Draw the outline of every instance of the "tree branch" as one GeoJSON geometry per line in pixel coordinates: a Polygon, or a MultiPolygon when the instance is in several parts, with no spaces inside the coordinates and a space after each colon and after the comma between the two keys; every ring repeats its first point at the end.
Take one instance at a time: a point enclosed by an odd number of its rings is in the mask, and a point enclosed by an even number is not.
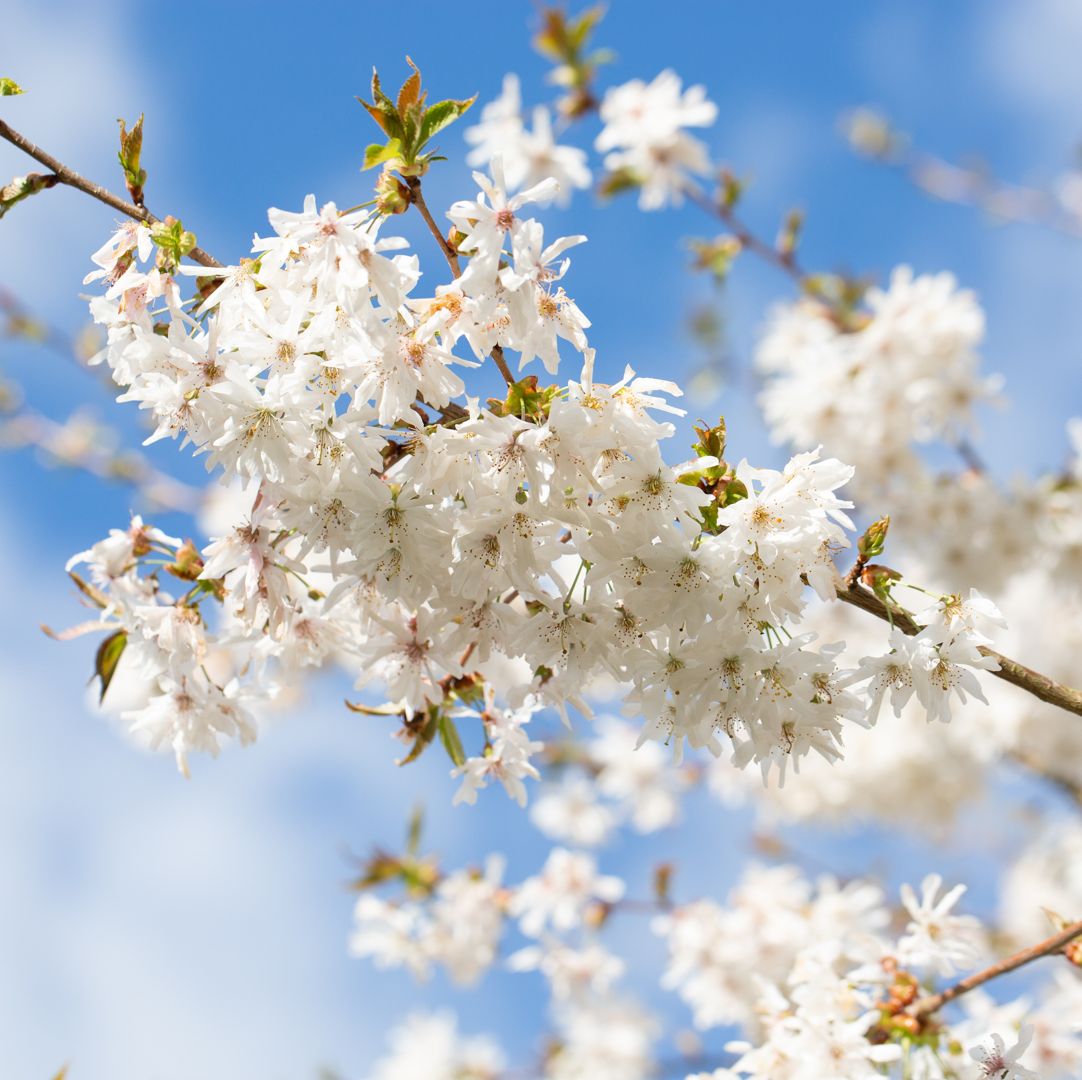
{"type": "Polygon", "coordinates": [[[1006,752],[1011,761],[1046,781],[1058,790],[1078,807],[1082,807],[1082,784],[1075,780],[1054,771],[1033,756],[1016,748],[1006,752]]]}
{"type": "Polygon", "coordinates": [[[685,191],[692,202],[709,215],[719,218],[730,230],[743,249],[751,251],[766,262],[787,275],[802,289],[806,275],[793,254],[780,251],[775,246],[760,238],[746,225],[740,219],[731,208],[711,198],[697,186],[689,186],[685,191]]]}
{"type": "Polygon", "coordinates": [[[455,278],[461,276],[461,270],[457,251],[442,233],[428,208],[423,196],[421,182],[419,177],[412,176],[406,178],[412,202],[417,208],[440,247],[455,278]]]}
{"type": "Polygon", "coordinates": [[[911,1014],[917,1018],[925,1017],[937,1011],[948,1003],[997,977],[1015,970],[1035,960],[1061,951],[1082,935],[1082,920],[1067,926],[1056,934],[1038,944],[1022,950],[991,966],[962,980],[941,992],[918,999],[912,1007],[911,1014]]]}
{"type": "MultiPolygon", "coordinates": [[[[78,189],[127,216],[150,225],[157,224],[161,220],[145,208],[127,201],[77,173],[0,120],[0,136],[51,170],[63,184],[78,189]]],[[[208,267],[220,267],[222,263],[200,248],[196,247],[188,254],[192,260],[208,267]]]]}
{"type": "MultiPolygon", "coordinates": [[[[979,653],[998,662],[999,669],[988,673],[1023,689],[1040,700],[1082,716],[1082,691],[1063,685],[1040,673],[988,647],[979,646],[979,653]]],[[[895,604],[887,605],[871,592],[855,582],[851,586],[839,577],[834,588],[838,599],[861,609],[889,623],[911,636],[915,635],[923,629],[907,611],[895,604]]]]}
{"type": "MultiPolygon", "coordinates": [[[[431,214],[423,197],[420,177],[410,176],[405,179],[411,195],[411,201],[418,209],[445,257],[454,277],[459,278],[462,272],[457,251],[441,232],[438,225],[431,214]]],[[[492,348],[490,355],[508,386],[514,385],[515,379],[506,362],[502,346],[498,344],[492,348]]]]}

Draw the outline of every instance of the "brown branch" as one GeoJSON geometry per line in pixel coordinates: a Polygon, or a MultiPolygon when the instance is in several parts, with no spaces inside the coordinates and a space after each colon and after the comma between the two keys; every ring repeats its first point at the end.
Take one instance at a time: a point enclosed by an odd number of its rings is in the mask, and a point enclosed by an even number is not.
{"type": "Polygon", "coordinates": [[[976,449],[968,439],[962,438],[951,444],[968,470],[978,474],[986,474],[988,470],[986,465],[976,449]]]}
{"type": "MultiPolygon", "coordinates": [[[[51,170],[63,184],[78,189],[127,216],[150,225],[157,224],[161,220],[145,208],[123,199],[77,173],[0,120],[0,136],[51,170]]],[[[222,263],[200,248],[194,247],[188,255],[194,261],[208,267],[220,267],[222,263]]]]}
{"type": "MultiPolygon", "coordinates": [[[[411,197],[411,202],[416,206],[441,249],[455,278],[459,278],[462,273],[457,250],[441,232],[438,225],[431,214],[423,197],[420,178],[411,176],[405,178],[411,197]]],[[[508,386],[515,384],[515,379],[506,362],[502,346],[497,343],[489,353],[508,386]]]]}
{"type": "Polygon", "coordinates": [[[1082,807],[1082,784],[1075,780],[1051,770],[1048,766],[1040,762],[1036,757],[1018,749],[1013,749],[1006,752],[1007,756],[1016,764],[1047,781],[1077,806],[1082,807]]]}
{"type": "Polygon", "coordinates": [[[755,234],[735,213],[732,208],[711,198],[698,187],[690,186],[687,190],[688,197],[692,202],[705,212],[720,219],[730,230],[743,249],[750,251],[791,278],[802,290],[806,275],[793,254],[784,252],[755,234]]]}
{"type": "Polygon", "coordinates": [[[428,208],[423,196],[421,182],[419,177],[412,176],[405,179],[410,192],[411,201],[417,208],[440,247],[455,278],[461,276],[461,270],[457,251],[442,233],[428,208]]]}
{"type": "MultiPolygon", "coordinates": [[[[989,673],[1022,689],[1041,700],[1075,714],[1082,715],[1082,691],[1064,685],[988,647],[978,646],[979,653],[998,662],[999,668],[989,673]]],[[[887,605],[870,591],[854,582],[852,587],[839,577],[834,587],[839,600],[861,609],[889,623],[911,636],[915,635],[923,629],[906,610],[895,604],[887,605]]]]}
{"type": "Polygon", "coordinates": [[[497,344],[493,348],[490,354],[500,372],[508,386],[512,386],[516,381],[513,374],[506,362],[503,349],[501,345],[497,344]]]}
{"type": "Polygon", "coordinates": [[[911,1015],[917,1018],[925,1017],[937,1011],[945,1005],[972,990],[1002,975],[1015,970],[1037,959],[1060,952],[1082,935],[1082,920],[1067,926],[1056,934],[1038,944],[1022,950],[989,967],[966,978],[938,993],[922,997],[912,1006],[911,1015]]]}

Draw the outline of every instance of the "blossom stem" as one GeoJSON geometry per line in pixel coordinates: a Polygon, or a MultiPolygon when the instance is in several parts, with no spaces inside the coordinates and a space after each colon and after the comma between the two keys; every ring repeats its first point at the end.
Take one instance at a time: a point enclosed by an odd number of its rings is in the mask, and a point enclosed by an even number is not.
{"type": "Polygon", "coordinates": [[[420,177],[406,177],[407,183],[411,197],[411,201],[417,208],[444,255],[455,278],[461,276],[461,270],[457,251],[442,233],[428,208],[423,196],[420,177]]]}
{"type": "MultiPolygon", "coordinates": [[[[428,208],[423,196],[420,177],[406,177],[406,181],[411,195],[411,201],[418,209],[445,257],[455,279],[461,276],[461,268],[457,251],[442,233],[428,208]]],[[[492,348],[490,355],[508,386],[513,386],[515,379],[506,362],[502,346],[498,344],[492,348]]]]}
{"type": "MultiPolygon", "coordinates": [[[[1082,691],[1062,684],[986,646],[978,646],[980,654],[995,660],[999,667],[989,673],[1022,689],[1041,700],[1077,715],[1082,715],[1082,691]]],[[[839,577],[834,588],[838,599],[861,609],[891,624],[912,637],[924,629],[911,615],[898,605],[885,603],[873,593],[855,582],[851,586],[839,577]]]]}
{"type": "Polygon", "coordinates": [[[1035,945],[1020,951],[989,967],[966,978],[938,993],[918,999],[912,1007],[911,1014],[917,1018],[925,1017],[937,1011],[945,1005],[972,990],[1002,975],[1015,970],[1033,961],[1062,951],[1075,940],[1082,936],[1082,920],[1070,924],[1054,935],[1035,945]]]}
{"type": "Polygon", "coordinates": [[[490,354],[501,374],[508,386],[512,386],[515,381],[514,376],[506,362],[503,349],[501,345],[497,344],[493,348],[490,354]]]}
{"type": "MultiPolygon", "coordinates": [[[[59,182],[82,191],[127,216],[150,225],[159,223],[160,219],[143,207],[127,201],[82,176],[62,163],[0,119],[0,136],[51,170],[57,177],[59,182]]],[[[193,247],[188,256],[199,264],[210,267],[218,267],[223,264],[199,247],[193,247]]]]}

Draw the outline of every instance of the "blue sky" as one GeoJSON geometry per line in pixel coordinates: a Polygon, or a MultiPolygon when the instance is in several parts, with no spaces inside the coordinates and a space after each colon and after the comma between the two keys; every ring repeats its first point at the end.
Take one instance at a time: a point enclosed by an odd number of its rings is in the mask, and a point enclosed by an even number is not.
{"type": "MultiPolygon", "coordinates": [[[[0,1074],[42,1078],[70,1059],[73,1080],[310,1077],[322,1062],[358,1078],[379,1051],[382,1031],[405,1007],[451,1000],[440,981],[418,991],[405,976],[379,974],[344,955],[350,908],[343,850],[397,843],[409,806],[423,796],[434,810],[429,840],[455,866],[497,846],[512,852],[511,878],[530,873],[545,851],[521,815],[446,809],[452,787],[436,754],[399,774],[385,731],[342,710],[343,678],[318,680],[300,709],[269,724],[255,748],[198,764],[190,784],[176,777],[170,760],[139,755],[84,705],[90,645],[48,643],[37,624],[65,625],[79,617],[61,570],[64,560],[140,509],[130,492],[40,468],[30,453],[0,456],[0,564],[8,568],[0,660],[0,858],[0,1074]]],[[[972,210],[931,203],[896,175],[853,157],[835,129],[839,111],[857,104],[879,105],[924,146],[952,158],[975,152],[1007,178],[1048,185],[1067,165],[1082,131],[1082,10],[1068,0],[801,4],[690,3],[665,20],[655,4],[615,0],[599,36],[619,53],[605,80],[651,77],[667,65],[709,88],[720,118],[707,137],[714,156],[753,178],[746,215],[768,235],[789,205],[806,209],[805,263],[884,275],[903,261],[922,271],[950,270],[979,294],[988,312],[987,368],[1005,373],[1011,409],[984,417],[983,456],[1004,475],[1058,465],[1064,453],[1063,425],[1082,402],[1080,242],[1033,226],[994,226],[972,210]]],[[[494,97],[507,70],[519,72],[528,104],[548,99],[544,63],[528,47],[533,5],[477,0],[469,5],[224,4],[193,0],[180,8],[6,0],[0,71],[31,91],[2,105],[3,117],[75,167],[118,188],[115,117],[147,114],[148,205],[180,216],[223,261],[243,255],[268,206],[297,207],[308,191],[347,207],[367,197],[357,164],[375,129],[352,96],[364,92],[373,63],[394,83],[412,55],[435,95],[494,97]]],[[[687,273],[684,239],[713,231],[692,209],[642,216],[629,199],[603,208],[583,194],[546,218],[550,234],[586,232],[591,243],[577,250],[568,286],[590,318],[602,368],[678,377],[696,365],[685,318],[710,292],[687,273]]],[[[114,215],[77,193],[57,189],[21,206],[0,224],[0,283],[66,331],[82,326],[81,280],[114,215]]],[[[0,362],[39,408],[59,418],[86,400],[135,440],[141,433],[134,412],[111,406],[90,379],[43,353],[0,342],[0,362]]],[[[747,822],[695,801],[695,829],[660,845],[686,867],[687,888],[726,887],[748,850],[747,822]]],[[[469,1030],[494,1030],[525,1055],[545,1002],[534,977],[498,975],[455,1002],[469,1030]]],[[[743,372],[769,303],[789,296],[787,282],[746,259],[724,295],[734,369],[743,372]]],[[[839,870],[858,871],[873,849],[893,879],[904,867],[931,865],[920,841],[865,832],[798,839],[839,870]]],[[[747,378],[738,376],[719,402],[739,454],[776,461],[755,411],[747,378]]],[[[425,181],[433,209],[471,192],[458,129],[442,140],[452,159],[425,181]]],[[[951,871],[978,879],[978,900],[991,903],[985,847],[957,839],[951,871]]],[[[602,857],[641,886],[656,849],[627,839],[602,857]]],[[[163,446],[155,460],[194,480],[201,469],[163,446]]],[[[25,158],[0,145],[1,176],[27,172],[25,158]]],[[[432,273],[439,267],[428,237],[403,221],[432,273]]]]}

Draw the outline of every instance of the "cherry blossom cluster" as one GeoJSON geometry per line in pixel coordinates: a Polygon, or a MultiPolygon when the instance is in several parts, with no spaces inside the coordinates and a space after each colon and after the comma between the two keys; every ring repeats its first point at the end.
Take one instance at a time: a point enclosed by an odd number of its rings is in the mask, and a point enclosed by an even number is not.
{"type": "Polygon", "coordinates": [[[532,109],[532,126],[528,126],[524,117],[520,83],[516,75],[508,74],[504,79],[501,95],[482,107],[480,122],[466,130],[465,139],[474,146],[465,159],[469,165],[484,167],[496,156],[502,159],[508,189],[519,190],[554,177],[560,184],[555,200],[561,205],[567,205],[574,190],[589,188],[592,178],[585,151],[575,147],[556,144],[551,113],[544,105],[532,109]]]}
{"type": "MultiPolygon", "coordinates": [[[[823,443],[828,452],[845,454],[858,465],[852,490],[866,506],[891,509],[892,565],[909,582],[964,595],[971,588],[995,596],[1011,627],[997,629],[998,647],[1035,660],[1054,679],[1077,682],[1076,655],[1082,627],[1073,617],[1048,618],[1081,579],[1082,500],[1077,421],[1067,425],[1071,451],[1064,467],[1043,476],[997,479],[969,444],[974,406],[998,396],[999,379],[980,373],[977,352],[984,317],[971,294],[958,291],[946,276],[916,278],[897,270],[888,290],[869,293],[869,310],[844,330],[824,304],[805,300],[778,310],[760,348],[759,363],[768,380],[761,398],[775,437],[798,450],[823,443]],[[921,449],[931,440],[957,444],[963,452],[961,468],[931,468],[921,449]],[[833,380],[837,394],[820,400],[817,387],[833,380]]],[[[973,714],[963,708],[951,730],[926,730],[914,739],[925,710],[916,710],[901,724],[878,725],[875,743],[856,734],[847,742],[847,756],[860,767],[821,777],[826,785],[783,794],[780,799],[799,813],[830,813],[851,798],[869,813],[911,819],[898,780],[909,786],[920,776],[936,775],[936,803],[958,805],[980,780],[988,762],[1011,756],[1071,785],[1082,781],[1080,733],[1073,717],[998,682],[989,690],[992,707],[973,714]]],[[[850,619],[833,631],[858,648],[864,632],[850,619]]],[[[839,612],[822,616],[833,624],[842,619],[839,612]]],[[[734,785],[719,775],[719,784],[732,792],[734,785]]]]}
{"type": "MultiPolygon", "coordinates": [[[[607,90],[598,108],[603,126],[595,140],[595,149],[604,155],[603,187],[610,192],[631,187],[639,190],[639,206],[646,211],[681,203],[694,178],[707,175],[712,169],[707,147],[687,130],[711,126],[717,117],[717,108],[700,85],[684,89],[680,77],[671,70],[662,71],[650,83],[638,78],[607,90]]],[[[544,105],[533,109],[531,130],[526,125],[518,77],[507,75],[501,95],[483,108],[480,121],[466,131],[466,139],[476,147],[469,159],[472,164],[484,165],[495,156],[503,156],[509,184],[514,188],[551,176],[560,179],[565,202],[574,188],[589,188],[592,178],[585,150],[555,142],[550,114],[544,105]]]]}
{"type": "Polygon", "coordinates": [[[652,741],[636,747],[636,733],[632,725],[611,716],[601,715],[591,725],[589,736],[563,742],[553,740],[546,746],[547,766],[541,791],[530,811],[531,822],[545,835],[559,842],[587,848],[607,843],[621,826],[628,825],[637,833],[650,834],[678,823],[682,796],[695,780],[695,770],[688,765],[676,769],[661,745],[652,741]]]}
{"type": "Polygon", "coordinates": [[[546,980],[553,999],[553,1018],[561,1037],[561,1047],[548,1064],[545,1076],[560,1080],[591,1076],[606,1080],[648,1076],[651,1062],[650,1048],[658,1029],[655,1019],[615,988],[626,965],[606,949],[589,928],[624,895],[624,881],[600,873],[592,856],[560,848],[554,849],[539,873],[514,887],[503,884],[503,860],[490,858],[483,872],[457,871],[441,877],[431,864],[405,859],[387,869],[386,858],[380,861],[382,872],[365,880],[366,888],[378,878],[410,882],[406,895],[386,898],[368,889],[357,900],[350,953],[370,959],[380,968],[405,967],[423,979],[437,965],[457,983],[471,985],[501,959],[500,949],[512,921],[528,942],[505,959],[507,968],[517,972],[539,971],[546,980]]]}
{"type": "MultiPolygon", "coordinates": [[[[367,890],[358,901],[352,951],[383,966],[406,966],[422,976],[438,963],[457,981],[471,983],[497,962],[513,972],[539,972],[547,984],[560,1037],[536,1074],[559,1079],[584,1076],[646,1078],[656,1066],[658,1023],[618,989],[626,964],[603,944],[610,919],[641,917],[642,907],[655,907],[652,928],[665,942],[669,957],[660,985],[680,995],[700,1032],[719,1027],[742,1033],[726,1044],[727,1065],[703,1076],[768,1080],[868,1080],[882,1076],[975,1080],[984,1077],[1054,1080],[1074,1076],[1082,1065],[1082,1038],[1067,1020],[1082,1003],[1082,976],[1062,959],[1044,984],[1039,1004],[1026,997],[1002,1005],[978,992],[962,998],[962,1007],[922,1012],[919,1002],[937,988],[989,962],[989,936],[977,917],[957,911],[966,887],[945,888],[942,877],[929,873],[918,889],[903,885],[896,913],[879,885],[860,879],[843,884],[828,876],[811,882],[795,866],[750,866],[722,904],[708,898],[677,905],[662,896],[654,903],[628,900],[624,881],[601,873],[591,856],[556,848],[538,874],[515,886],[501,884],[502,867],[491,864],[484,873],[454,872],[442,878],[431,865],[427,885],[417,888],[418,874],[405,872],[414,896],[384,899],[367,890]],[[500,947],[517,933],[527,940],[520,948],[500,947]]],[[[409,1049],[404,1046],[389,1059],[404,1069],[409,1049]]]]}
{"type": "MultiPolygon", "coordinates": [[[[412,295],[421,269],[400,238],[379,238],[380,217],[307,200],[301,212],[270,211],[273,236],[255,238],[252,258],[227,269],[179,267],[144,225],[123,226],[94,257],[105,292],[90,305],[109,340],[99,359],[156,425],[153,436],[192,445],[222,482],[241,490],[234,528],[199,551],[183,546],[190,595],[177,599],[160,587],[137,523],[82,556],[103,596],[103,618],[123,642],[155,640],[162,655],[148,663],[138,650],[120,655],[121,668],[144,687],[143,711],[131,723],[174,751],[183,770],[189,750],[216,750],[221,735],[253,736],[249,704],[298,671],[334,659],[353,671],[360,687],[376,681],[418,752],[438,733],[452,757],[465,799],[496,778],[521,802],[541,744],[525,728],[543,706],[589,712],[584,690],[600,677],[622,684],[626,710],[643,718],[642,739],[732,752],[734,763],[784,772],[811,752],[838,760],[844,725],[873,723],[882,681],[876,668],[838,669],[839,645],[821,645],[799,626],[810,588],[824,600],[835,596],[834,555],[848,544],[848,503],[838,495],[854,470],[815,451],[796,455],[781,471],[725,462],[724,427],[700,428],[694,458],[673,467],[659,446],[674,433],[676,384],[627,373],[613,384],[598,382],[585,317],[562,286],[578,236],[546,243],[542,225],[522,208],[557,194],[552,177],[509,197],[498,160],[476,199],[452,205],[455,277],[426,298],[412,295]],[[505,397],[481,406],[459,373],[515,352],[520,370],[539,360],[549,375],[559,371],[561,345],[581,355],[579,378],[546,387],[533,375],[509,383],[505,397]],[[131,596],[151,596],[170,635],[148,633],[131,596]],[[467,716],[478,721],[484,744],[467,754],[456,725],[467,716]],[[220,652],[232,657],[227,679],[211,677],[204,659],[220,652]],[[204,618],[206,595],[221,601],[220,616],[204,618]],[[197,277],[195,298],[184,300],[184,273],[197,277]],[[850,688],[871,678],[870,696],[850,688]]],[[[973,690],[971,667],[988,667],[964,629],[893,644],[889,670],[913,669],[922,704],[945,720],[950,690],[973,690]]],[[[896,697],[905,674],[888,679],[896,697]]]]}
{"type": "Polygon", "coordinates": [[[978,347],[984,334],[984,315],[972,293],[958,288],[951,274],[914,275],[908,267],[894,269],[888,287],[868,289],[856,328],[840,325],[831,309],[814,299],[778,306],[757,351],[757,366],[767,379],[760,401],[767,424],[776,440],[800,447],[823,444],[829,451],[858,464],[860,493],[879,492],[888,481],[891,491],[903,490],[923,472],[916,446],[936,441],[956,442],[972,433],[974,406],[996,400],[1003,379],[981,373],[978,347]]]}

